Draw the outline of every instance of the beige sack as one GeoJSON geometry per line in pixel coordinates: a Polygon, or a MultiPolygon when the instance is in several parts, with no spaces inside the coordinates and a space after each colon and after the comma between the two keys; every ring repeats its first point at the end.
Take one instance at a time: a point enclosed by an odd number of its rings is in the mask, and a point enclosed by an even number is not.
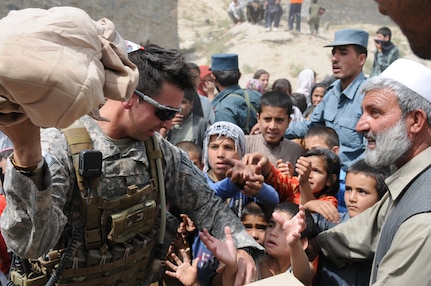
{"type": "Polygon", "coordinates": [[[116,31],[113,23],[105,18],[95,23],[82,9],[70,7],[56,7],[48,10],[31,8],[11,12],[0,20],[0,125],[10,125],[29,117],[34,124],[43,127],[53,127],[66,128],[78,118],[98,108],[104,101],[104,97],[117,100],[126,100],[131,96],[138,83],[138,71],[135,65],[128,60],[124,41],[116,31]]]}

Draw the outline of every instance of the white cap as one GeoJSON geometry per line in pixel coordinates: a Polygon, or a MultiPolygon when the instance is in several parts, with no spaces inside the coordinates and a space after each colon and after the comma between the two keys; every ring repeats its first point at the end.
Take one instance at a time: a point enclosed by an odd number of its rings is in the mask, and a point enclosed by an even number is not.
{"type": "Polygon", "coordinates": [[[402,84],[426,99],[431,103],[431,69],[423,65],[411,60],[403,59],[398,59],[385,69],[380,75],[380,76],[392,79],[402,84]]]}

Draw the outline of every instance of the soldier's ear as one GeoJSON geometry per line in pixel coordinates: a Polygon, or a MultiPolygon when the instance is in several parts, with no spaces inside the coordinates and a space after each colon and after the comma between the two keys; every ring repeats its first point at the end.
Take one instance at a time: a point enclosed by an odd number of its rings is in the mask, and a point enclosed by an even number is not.
{"type": "Polygon", "coordinates": [[[133,99],[128,99],[130,100],[126,101],[121,102],[121,103],[123,107],[123,108],[128,109],[130,109],[132,106],[131,100],[133,99]]]}

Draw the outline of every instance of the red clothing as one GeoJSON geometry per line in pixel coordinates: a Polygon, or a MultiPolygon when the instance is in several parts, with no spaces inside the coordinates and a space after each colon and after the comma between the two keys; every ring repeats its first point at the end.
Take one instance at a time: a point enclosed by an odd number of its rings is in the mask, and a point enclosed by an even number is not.
{"type": "MultiPolygon", "coordinates": [[[[6,245],[3,237],[0,232],[0,269],[3,273],[7,274],[9,271],[10,266],[11,262],[11,258],[7,250],[7,246],[6,245]]],[[[6,199],[4,195],[0,194],[0,216],[6,206],[6,199]]]]}
{"type": "MultiPolygon", "coordinates": [[[[272,165],[271,170],[268,176],[264,182],[274,187],[279,194],[280,202],[284,202],[287,201],[292,202],[296,204],[301,204],[300,199],[299,182],[297,177],[289,177],[282,174],[279,169],[272,165]]],[[[323,195],[315,199],[319,200],[331,202],[337,209],[338,206],[338,201],[336,197],[332,196],[323,195]]]]}

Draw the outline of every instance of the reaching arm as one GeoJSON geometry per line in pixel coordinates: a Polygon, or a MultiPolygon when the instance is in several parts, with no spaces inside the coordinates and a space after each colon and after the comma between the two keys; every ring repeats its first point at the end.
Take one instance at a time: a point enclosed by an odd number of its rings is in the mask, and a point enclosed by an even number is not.
{"type": "Polygon", "coordinates": [[[305,230],[306,226],[305,219],[305,215],[304,208],[300,205],[300,210],[292,219],[288,220],[284,220],[282,216],[276,212],[273,213],[273,218],[282,225],[282,228],[286,236],[286,240],[291,250],[291,265],[294,276],[300,280],[305,285],[311,285],[313,276],[314,276],[314,271],[310,263],[307,255],[304,249],[308,246],[306,240],[304,243],[301,239],[301,232],[305,230]]]}

